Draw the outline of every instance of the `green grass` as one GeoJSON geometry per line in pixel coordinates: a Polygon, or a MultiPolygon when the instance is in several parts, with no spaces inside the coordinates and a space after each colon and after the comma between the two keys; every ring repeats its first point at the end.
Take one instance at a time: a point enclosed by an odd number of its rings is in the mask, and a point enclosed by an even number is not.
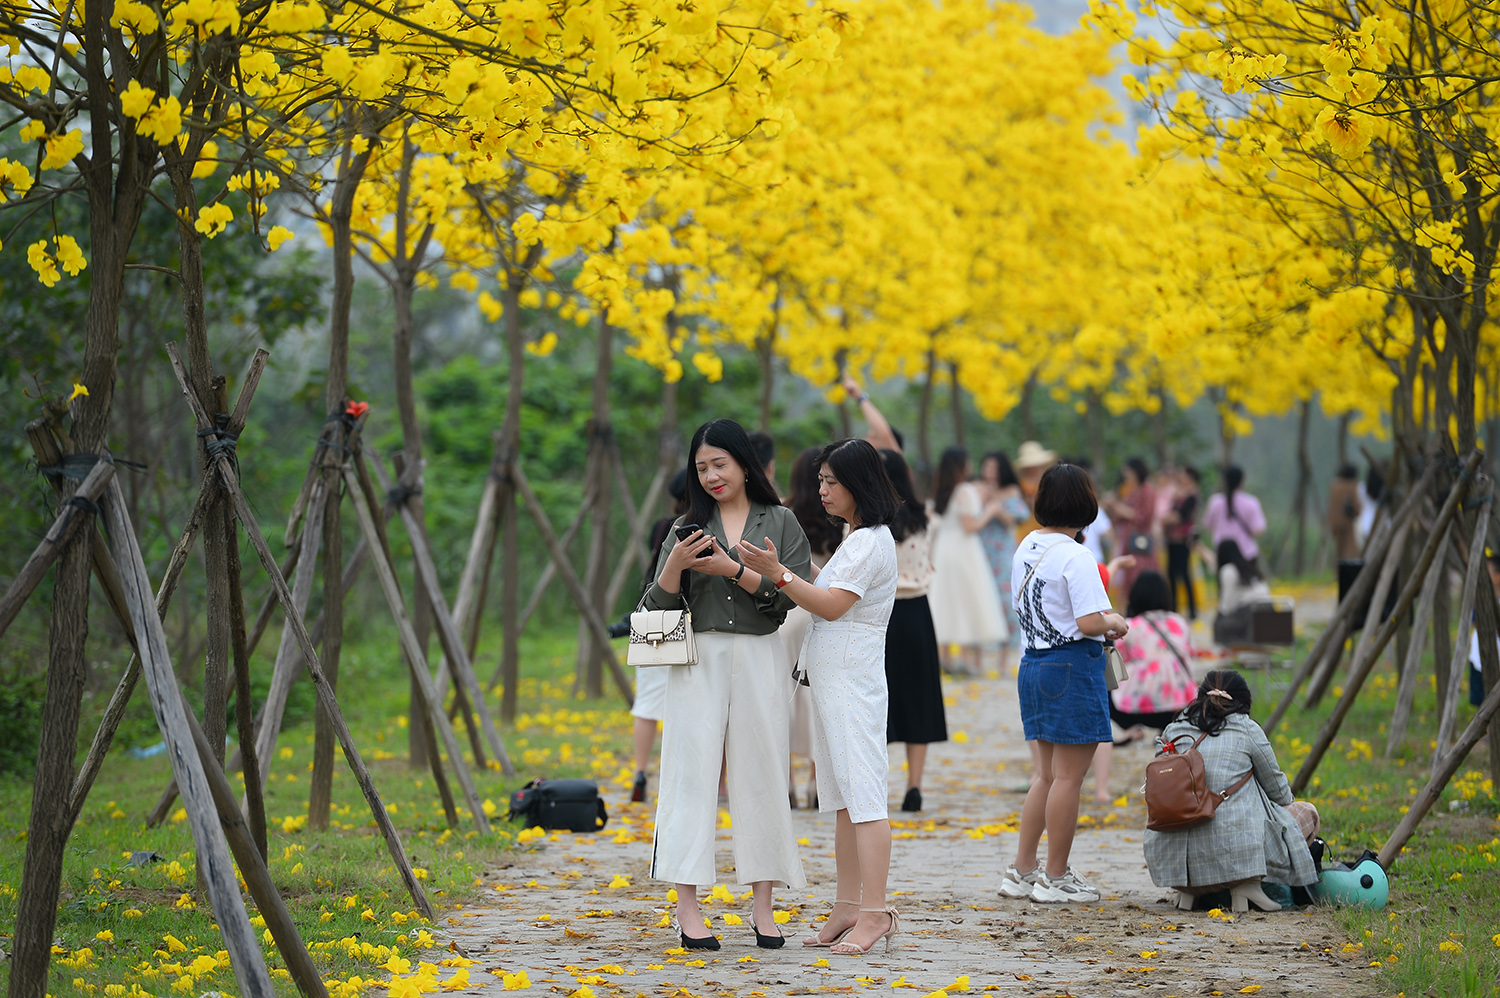
{"type": "MultiPolygon", "coordinates": [[[[305,827],[313,738],[310,702],[303,692],[281,735],[266,794],[272,875],[333,994],[355,994],[396,955],[416,971],[421,960],[435,964],[458,957],[444,948],[441,930],[456,909],[478,898],[481,872],[516,846],[517,828],[504,820],[509,793],[532,776],[589,776],[604,782],[630,779],[629,718],[619,698],[588,702],[571,697],[574,631],[539,632],[524,639],[518,723],[501,731],[519,773],[512,781],[495,770],[474,772],[480,796],[494,811],[491,835],[479,836],[450,775],[462,820],[450,830],[429,771],[410,771],[406,762],[408,681],[392,627],[375,624],[344,647],[340,703],[438,914],[438,925],[425,925],[417,915],[341,755],[334,776],[333,828],[317,833],[305,827]]],[[[155,829],[143,823],[170,774],[164,754],[143,759],[113,750],[72,835],[66,857],[49,993],[56,997],[238,993],[208,901],[195,892],[193,842],[182,811],[155,829]],[[133,867],[127,857],[138,850],[158,853],[162,861],[133,867]]],[[[0,946],[9,949],[23,864],[32,781],[9,776],[0,779],[0,946]]],[[[138,689],[126,740],[139,744],[154,742],[144,689],[138,689]]],[[[280,994],[297,993],[270,941],[263,946],[280,994]]],[[[109,689],[87,702],[82,743],[85,749],[109,689]]],[[[275,631],[253,665],[258,673],[270,673],[275,631]]],[[[492,668],[499,648],[483,647],[477,667],[482,675],[492,668]]],[[[451,964],[435,971],[445,980],[462,968],[451,964]]],[[[9,963],[0,963],[0,988],[8,983],[9,963]]]]}
{"type": "MultiPolygon", "coordinates": [[[[1336,916],[1350,937],[1343,951],[1382,965],[1379,980],[1387,994],[1496,997],[1500,992],[1500,804],[1487,773],[1487,753],[1476,749],[1390,870],[1390,901],[1379,913],[1361,907],[1339,908],[1336,916]]],[[[1365,847],[1378,851],[1428,778],[1438,714],[1429,655],[1404,740],[1388,761],[1384,756],[1398,678],[1387,663],[1373,674],[1315,774],[1307,796],[1318,804],[1331,860],[1353,861],[1365,847]]],[[[1338,686],[1314,712],[1295,705],[1271,739],[1288,777],[1296,774],[1343,689],[1338,686]]],[[[1258,698],[1255,715],[1262,720],[1273,710],[1280,691],[1258,698]]],[[[1474,715],[1465,698],[1459,718],[1460,729],[1474,715]]],[[[1252,689],[1260,693],[1259,681],[1252,676],[1252,689]]]]}

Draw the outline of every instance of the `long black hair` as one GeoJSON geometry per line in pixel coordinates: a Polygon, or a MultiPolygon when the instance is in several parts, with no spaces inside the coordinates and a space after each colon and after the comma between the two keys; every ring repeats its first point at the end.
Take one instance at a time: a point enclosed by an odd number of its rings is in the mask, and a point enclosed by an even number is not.
{"type": "Polygon", "coordinates": [[[997,465],[997,487],[1002,488],[1014,486],[1019,486],[1019,479],[1010,460],[1004,452],[998,450],[987,453],[983,456],[982,461],[994,460],[997,465]]]}
{"type": "Polygon", "coordinates": [[[827,465],[840,485],[849,491],[854,501],[860,521],[856,529],[889,524],[895,517],[901,504],[898,494],[877,451],[868,441],[857,437],[831,443],[818,456],[818,467],[827,465]]]}
{"type": "Polygon", "coordinates": [[[1216,550],[1216,575],[1221,575],[1224,565],[1235,565],[1242,585],[1262,578],[1257,559],[1247,559],[1237,542],[1226,538],[1218,544],[1216,550]]]}
{"type": "Polygon", "coordinates": [[[1152,611],[1172,611],[1172,592],[1167,579],[1159,572],[1148,570],[1138,574],[1129,591],[1125,616],[1130,619],[1152,611]]]}
{"type": "Polygon", "coordinates": [[[1227,515],[1236,521],[1240,519],[1235,509],[1234,500],[1235,492],[1243,485],[1244,475],[1243,469],[1235,465],[1226,465],[1222,471],[1222,477],[1227,515]]]}
{"type": "Polygon", "coordinates": [[[831,556],[842,541],[842,532],[826,512],[819,493],[819,458],[823,448],[813,446],[802,450],[793,461],[789,480],[790,492],[787,503],[807,537],[813,554],[822,557],[831,556]]]}
{"type": "Polygon", "coordinates": [[[938,467],[933,499],[936,512],[940,515],[944,514],[954,491],[958,485],[967,480],[968,475],[969,455],[965,448],[951,446],[942,453],[938,467]]]}
{"type": "Polygon", "coordinates": [[[909,464],[900,452],[883,448],[879,453],[893,487],[900,501],[900,506],[890,524],[893,538],[899,543],[911,535],[927,530],[929,523],[928,515],[924,504],[916,498],[909,464]]]}
{"type": "Polygon", "coordinates": [[[1250,688],[1242,675],[1234,670],[1216,670],[1208,673],[1200,683],[1196,697],[1183,711],[1185,719],[1200,730],[1214,737],[1223,729],[1228,717],[1233,714],[1250,714],[1252,701],[1250,688]]]}
{"type": "Polygon", "coordinates": [[[1141,457],[1130,457],[1123,462],[1122,471],[1122,479],[1124,469],[1128,468],[1135,476],[1138,485],[1146,485],[1149,475],[1149,468],[1141,457]]]}
{"type": "Polygon", "coordinates": [[[780,506],[781,502],[760,464],[747,433],[739,423],[727,418],[718,418],[702,424],[693,435],[688,451],[689,468],[687,477],[688,521],[706,529],[717,509],[717,502],[703,486],[696,468],[698,450],[705,445],[725,450],[746,474],[745,492],[751,502],[771,506],[780,506]]]}

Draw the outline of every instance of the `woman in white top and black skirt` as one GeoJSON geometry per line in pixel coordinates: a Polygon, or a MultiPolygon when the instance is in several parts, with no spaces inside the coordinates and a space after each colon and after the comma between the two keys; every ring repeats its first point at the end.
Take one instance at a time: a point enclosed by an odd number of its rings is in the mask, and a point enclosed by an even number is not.
{"type": "Polygon", "coordinates": [[[905,743],[908,768],[907,789],[900,809],[905,812],[922,811],[921,786],[928,744],[947,741],[939,651],[927,594],[933,576],[932,539],[926,507],[915,496],[909,467],[903,455],[893,450],[881,450],[880,455],[901,503],[889,527],[897,546],[897,594],[886,635],[885,668],[890,696],[886,739],[888,743],[905,743]]]}
{"type": "Polygon", "coordinates": [[[1130,630],[1125,618],[1113,611],[1093,556],[1077,539],[1098,515],[1098,502],[1087,472],[1077,466],[1059,463],[1041,477],[1033,509],[1040,528],[1027,536],[1018,548],[1013,567],[1013,589],[1024,645],[1017,685],[1025,738],[1038,744],[1038,773],[1023,806],[1015,861],[1007,870],[1000,888],[1002,895],[1046,902],[1084,902],[1098,900],[1099,892],[1075,875],[1067,865],[1076,829],[1080,789],[1098,745],[1112,740],[1103,640],[1122,637],[1130,630]],[[1039,866],[1036,853],[1044,830],[1049,838],[1046,868],[1039,866]]]}
{"type": "Polygon", "coordinates": [[[827,947],[835,954],[864,954],[883,937],[889,945],[898,928],[898,912],[885,903],[891,843],[887,806],[888,752],[885,739],[889,697],[884,666],[885,634],[897,592],[897,557],[889,524],[899,504],[880,456],[866,440],[844,440],[829,446],[820,457],[821,496],[829,515],[847,523],[851,531],[812,584],[801,580],[781,564],[775,544],[767,537],[764,550],[747,539],[740,542],[741,559],[754,570],[781,580],[782,592],[815,616],[799,659],[812,689],[815,707],[815,758],[821,812],[836,812],[837,901],[820,933],[803,941],[806,946],[827,947]]]}

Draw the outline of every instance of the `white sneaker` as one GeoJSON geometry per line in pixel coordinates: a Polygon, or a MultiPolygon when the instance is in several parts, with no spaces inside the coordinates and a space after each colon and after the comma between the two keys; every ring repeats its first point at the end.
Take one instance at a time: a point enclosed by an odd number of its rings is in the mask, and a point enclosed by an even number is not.
{"type": "Polygon", "coordinates": [[[1011,865],[1006,870],[998,891],[1004,896],[1011,898],[1027,898],[1032,896],[1032,892],[1034,887],[1044,875],[1042,868],[1038,866],[1028,873],[1020,873],[1015,866],[1011,865]]]}
{"type": "Polygon", "coordinates": [[[1082,880],[1069,868],[1064,874],[1056,878],[1049,877],[1044,871],[1040,871],[1030,896],[1033,901],[1048,903],[1092,902],[1100,899],[1099,891],[1082,880]]]}

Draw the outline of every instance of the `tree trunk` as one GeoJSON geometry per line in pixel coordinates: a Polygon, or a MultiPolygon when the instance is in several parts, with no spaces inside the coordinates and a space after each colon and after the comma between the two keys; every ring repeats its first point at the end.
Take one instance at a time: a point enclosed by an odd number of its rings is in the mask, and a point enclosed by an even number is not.
{"type": "Polygon", "coordinates": [[[519,671],[519,644],[518,621],[520,577],[519,525],[513,474],[519,455],[520,425],[524,370],[524,343],[519,298],[527,280],[525,271],[516,268],[510,272],[504,289],[506,350],[509,364],[506,408],[498,445],[500,473],[505,484],[502,490],[502,582],[501,609],[503,636],[501,669],[503,686],[501,713],[504,721],[513,722],[517,714],[519,671]]]}
{"type": "MultiPolygon", "coordinates": [[[[230,649],[229,568],[226,547],[230,524],[228,503],[215,501],[208,506],[203,529],[206,613],[206,643],[203,673],[203,730],[221,768],[224,760],[227,717],[227,683],[230,649]]],[[[205,404],[214,406],[215,418],[228,418],[223,379],[215,379],[208,341],[201,236],[189,223],[178,222],[180,287],[184,325],[183,341],[192,389],[205,404]]],[[[175,207],[181,219],[196,219],[198,204],[191,177],[192,162],[176,156],[169,171],[175,207]]],[[[198,450],[200,475],[212,475],[206,438],[199,438],[198,450]]],[[[189,662],[183,661],[184,672],[189,662]]]]}
{"type": "Polygon", "coordinates": [[[92,544],[96,536],[91,524],[62,553],[58,561],[49,634],[47,685],[25,850],[25,864],[18,895],[9,987],[10,998],[44,998],[65,850],[72,827],[68,795],[59,791],[72,785],[82,695],[87,677],[84,653],[88,628],[88,599],[92,544]]]}
{"type": "Polygon", "coordinates": [[[1309,455],[1308,441],[1312,402],[1303,401],[1300,409],[1297,451],[1298,472],[1293,505],[1293,518],[1296,535],[1294,555],[1294,575],[1300,578],[1306,570],[1306,537],[1308,494],[1311,487],[1313,470],[1309,455]]]}
{"type": "Polygon", "coordinates": [[[930,421],[936,369],[935,346],[929,346],[926,368],[927,374],[924,382],[919,404],[918,435],[918,464],[915,470],[919,494],[925,494],[930,488],[933,465],[930,438],[930,421]]]}
{"type": "MultiPolygon", "coordinates": [[[[83,687],[87,674],[85,647],[88,623],[91,547],[95,536],[91,529],[59,556],[49,629],[48,680],[21,886],[17,900],[8,985],[8,998],[45,998],[64,852],[71,828],[68,788],[72,785],[83,687]]],[[[132,135],[120,138],[118,170],[110,170],[117,138],[111,122],[116,91],[104,57],[110,9],[103,3],[81,9],[90,123],[86,149],[93,165],[82,173],[88,204],[90,236],[89,301],[84,323],[84,357],[81,381],[90,393],[74,402],[71,433],[77,453],[97,453],[103,444],[113,402],[119,351],[119,314],[125,264],[151,180],[157,147],[132,135]]],[[[65,480],[62,499],[71,498],[75,485],[65,480]]]]}
{"type": "MultiPolygon", "coordinates": [[[[613,327],[601,317],[598,335],[596,368],[593,382],[592,415],[589,426],[589,466],[595,482],[590,539],[584,584],[592,605],[603,619],[610,620],[613,608],[605,605],[609,572],[609,549],[613,467],[613,432],[609,394],[613,352],[613,327]]],[[[604,650],[585,623],[580,621],[577,672],[586,696],[595,699],[603,696],[604,650]]]]}
{"type": "MultiPolygon", "coordinates": [[[[1037,384],[1037,376],[1033,371],[1022,386],[1019,406],[1022,426],[1022,441],[1034,441],[1036,437],[1034,414],[1034,401],[1037,384]]],[[[1102,472],[1102,467],[1098,470],[1102,472]]]]}
{"type": "Polygon", "coordinates": [[[1168,440],[1168,401],[1164,390],[1158,386],[1153,392],[1158,404],[1155,412],[1151,414],[1155,463],[1158,468],[1165,467],[1171,458],[1168,440]]]}
{"type": "MultiPolygon", "coordinates": [[[[333,278],[325,407],[330,416],[343,413],[347,392],[349,324],[354,286],[352,219],[354,200],[370,154],[368,150],[357,155],[346,149],[330,207],[333,278]]],[[[323,557],[322,567],[324,635],[321,658],[322,669],[331,690],[336,693],[343,634],[343,563],[341,518],[342,466],[344,461],[345,423],[336,420],[327,427],[332,446],[325,449],[322,472],[326,498],[322,525],[323,557]]],[[[309,826],[319,830],[327,829],[330,808],[332,771],[337,740],[330,716],[320,703],[316,709],[313,766],[309,802],[309,826]]]]}
{"type": "Polygon", "coordinates": [[[1340,468],[1349,463],[1349,454],[1348,450],[1350,431],[1353,413],[1344,413],[1339,417],[1337,425],[1337,460],[1340,468]]]}
{"type": "Polygon", "coordinates": [[[1104,421],[1105,413],[1101,397],[1096,390],[1090,389],[1088,393],[1085,420],[1088,430],[1090,454],[1093,475],[1102,480],[1104,475],[1107,456],[1104,421]]]}
{"type": "Polygon", "coordinates": [[[951,393],[951,404],[954,423],[955,445],[962,448],[967,448],[966,436],[962,403],[962,393],[959,381],[959,367],[957,363],[950,363],[951,393]]]}

